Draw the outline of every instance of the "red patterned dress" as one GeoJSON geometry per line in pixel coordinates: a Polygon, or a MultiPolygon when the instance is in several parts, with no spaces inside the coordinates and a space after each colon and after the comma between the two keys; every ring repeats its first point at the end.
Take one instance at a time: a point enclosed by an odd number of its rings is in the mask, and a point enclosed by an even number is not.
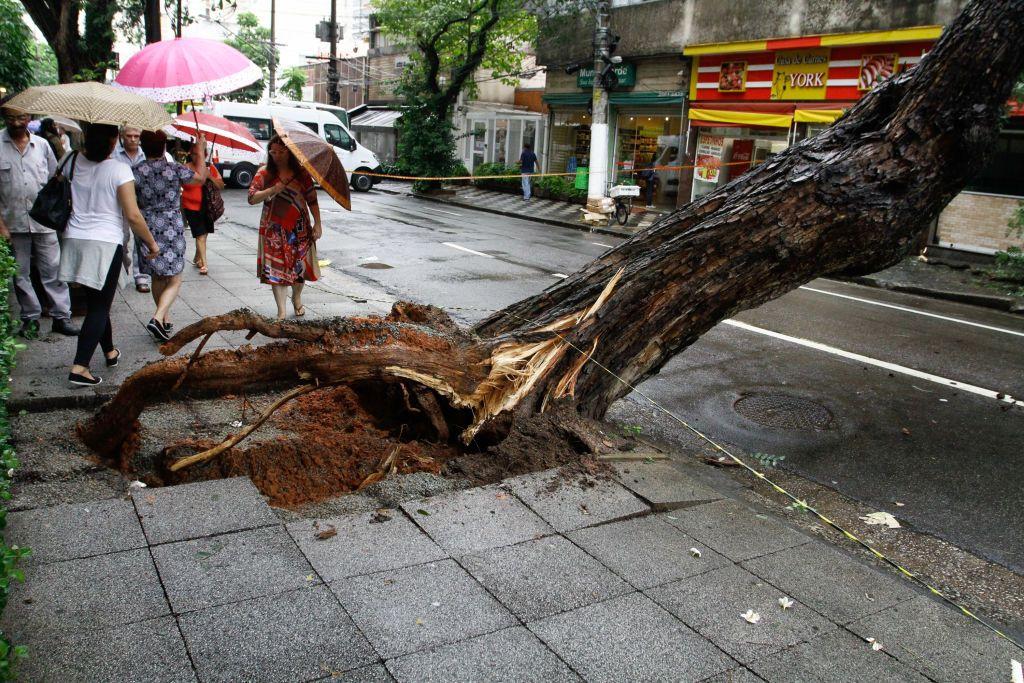
{"type": "MultiPolygon", "coordinates": [[[[310,176],[304,173],[293,179],[288,188],[264,202],[260,223],[257,262],[257,274],[262,284],[285,285],[316,281],[320,275],[312,231],[309,208],[318,204],[317,194],[310,176]],[[294,188],[298,185],[301,191],[294,188]]],[[[269,173],[266,168],[260,168],[249,187],[249,197],[255,193],[271,187],[278,183],[278,177],[269,173]]]]}

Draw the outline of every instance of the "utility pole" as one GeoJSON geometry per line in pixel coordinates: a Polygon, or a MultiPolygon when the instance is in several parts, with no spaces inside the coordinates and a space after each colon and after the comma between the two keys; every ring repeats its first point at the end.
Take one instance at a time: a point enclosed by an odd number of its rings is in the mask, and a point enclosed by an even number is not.
{"type": "Polygon", "coordinates": [[[610,20],[610,0],[599,0],[597,4],[597,22],[594,37],[595,60],[592,99],[592,115],[587,206],[590,211],[599,212],[605,195],[608,172],[609,125],[608,120],[609,97],[601,75],[609,62],[611,35],[609,26],[610,20]]]}
{"type": "Polygon", "coordinates": [[[268,63],[269,67],[269,79],[268,98],[273,99],[276,88],[276,70],[277,66],[276,59],[276,0],[271,0],[270,21],[270,50],[268,63]]]}
{"type": "Polygon", "coordinates": [[[337,13],[337,0],[331,0],[330,35],[330,59],[328,67],[328,93],[329,103],[333,106],[338,106],[340,99],[340,95],[338,89],[338,63],[337,48],[338,36],[337,13]]]}
{"type": "Polygon", "coordinates": [[[176,18],[175,33],[178,38],[182,37],[182,0],[177,0],[176,9],[176,18]]]}
{"type": "Polygon", "coordinates": [[[150,44],[161,41],[161,27],[160,23],[162,14],[161,0],[145,0],[144,17],[144,23],[146,35],[146,43],[150,44]]]}

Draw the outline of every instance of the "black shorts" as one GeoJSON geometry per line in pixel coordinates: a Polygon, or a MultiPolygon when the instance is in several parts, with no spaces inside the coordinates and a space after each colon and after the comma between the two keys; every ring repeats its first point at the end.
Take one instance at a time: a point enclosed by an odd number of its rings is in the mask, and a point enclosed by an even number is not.
{"type": "Polygon", "coordinates": [[[193,239],[207,234],[214,234],[214,223],[210,220],[205,211],[201,210],[182,209],[184,217],[190,229],[193,239]]]}

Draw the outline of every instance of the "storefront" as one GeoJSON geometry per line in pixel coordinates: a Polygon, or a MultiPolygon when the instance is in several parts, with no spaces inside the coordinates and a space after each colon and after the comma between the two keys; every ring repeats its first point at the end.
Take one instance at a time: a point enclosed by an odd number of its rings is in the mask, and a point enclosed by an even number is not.
{"type": "MultiPolygon", "coordinates": [[[[643,171],[653,164],[656,168],[652,181],[654,205],[667,209],[676,207],[679,190],[679,168],[683,163],[685,121],[683,114],[685,91],[680,89],[680,63],[677,57],[659,59],[630,60],[615,67],[620,85],[609,94],[609,181],[645,184],[643,171]]],[[[547,89],[543,99],[550,109],[546,171],[557,173],[578,173],[574,180],[578,187],[586,187],[586,176],[590,167],[590,129],[592,118],[593,69],[585,68],[571,76],[549,71],[547,89]]]]}
{"type": "Polygon", "coordinates": [[[524,110],[508,108],[492,108],[473,103],[465,117],[464,141],[460,146],[460,156],[463,163],[471,173],[483,163],[513,164],[518,160],[524,143],[528,143],[535,149],[543,149],[545,130],[545,121],[542,114],[524,110]]]}
{"type": "Polygon", "coordinates": [[[689,46],[683,52],[692,59],[685,148],[695,167],[688,190],[690,199],[710,192],[804,138],[811,136],[830,125],[864,94],[891,77],[917,64],[941,33],[941,27],[920,27],[890,31],[831,35],[689,46]]]}

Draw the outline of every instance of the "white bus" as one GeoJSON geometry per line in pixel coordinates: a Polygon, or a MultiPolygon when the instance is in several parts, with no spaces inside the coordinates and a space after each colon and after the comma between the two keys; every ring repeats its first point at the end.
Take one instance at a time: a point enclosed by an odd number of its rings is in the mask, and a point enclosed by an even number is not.
{"type": "Polygon", "coordinates": [[[214,101],[212,113],[245,126],[261,144],[263,151],[259,153],[252,153],[218,147],[218,169],[229,184],[246,189],[251,183],[256,171],[266,158],[266,143],[274,135],[272,117],[295,121],[307,126],[333,146],[344,168],[350,173],[350,186],[359,191],[370,191],[376,179],[363,173],[379,171],[380,163],[374,153],[357,142],[348,129],[334,113],[309,106],[287,106],[275,104],[254,104],[225,101],[214,101]]]}

